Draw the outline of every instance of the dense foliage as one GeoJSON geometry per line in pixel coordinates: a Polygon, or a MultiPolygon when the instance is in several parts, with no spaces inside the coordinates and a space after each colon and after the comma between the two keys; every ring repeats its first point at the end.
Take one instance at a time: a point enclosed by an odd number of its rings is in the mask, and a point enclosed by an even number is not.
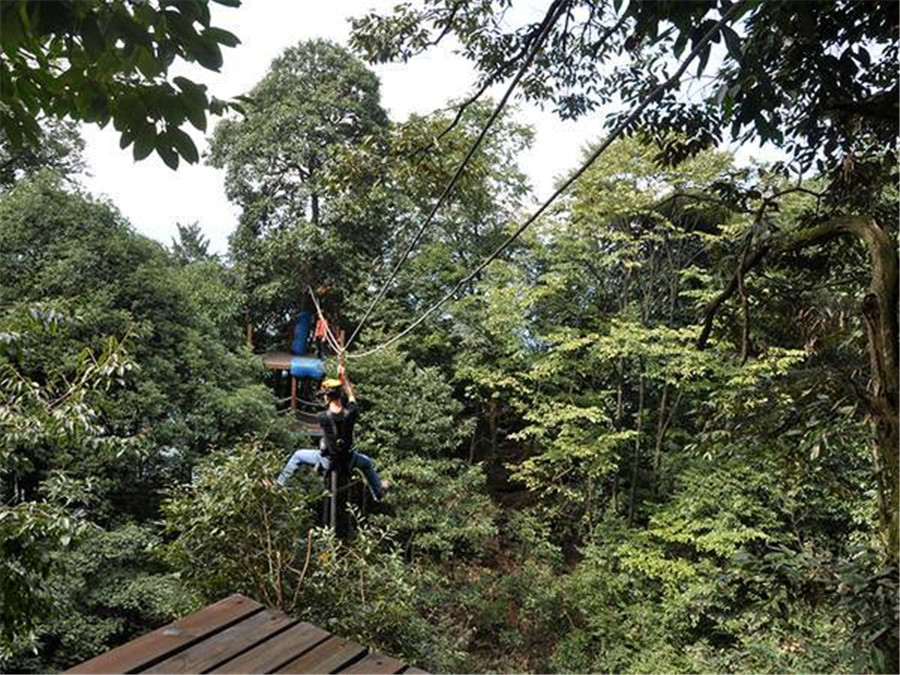
{"type": "MultiPolygon", "coordinates": [[[[182,76],[168,77],[174,61],[194,62],[217,72],[223,64],[222,47],[234,47],[240,42],[235,35],[211,24],[209,0],[157,0],[142,2],[83,0],[76,2],[29,2],[25,0],[7,0],[0,5],[0,78],[3,82],[0,110],[0,127],[5,138],[16,150],[40,144],[40,115],[95,123],[103,127],[111,122],[120,135],[121,148],[133,145],[134,159],[143,159],[155,150],[169,167],[177,169],[180,157],[193,164],[200,159],[195,144],[181,127],[188,123],[205,132],[208,113],[222,114],[230,105],[207,94],[207,86],[182,76]]],[[[212,0],[223,5],[238,6],[241,0],[212,0]]]]}
{"type": "MultiPolygon", "coordinates": [[[[385,502],[374,504],[352,488],[353,528],[344,542],[321,526],[323,483],[314,471],[299,472],[285,488],[272,481],[293,448],[310,443],[277,409],[272,383],[250,350],[283,349],[308,285],[318,289],[334,325],[351,329],[491,113],[485,100],[399,123],[381,108],[377,76],[344,48],[324,41],[301,42],[274,61],[241,117],[221,122],[212,137],[210,162],[225,169],[228,195],[243,211],[226,260],[211,254],[198,225],[181,225],[169,248],[138,235],[113,205],[90,195],[70,179],[80,161],[80,141],[72,127],[45,124],[42,150],[0,145],[0,411],[0,662],[4,670],[60,670],[224,595],[239,592],[434,672],[893,672],[898,630],[894,465],[883,441],[890,430],[889,344],[877,342],[896,318],[885,281],[896,267],[896,188],[888,175],[850,197],[828,162],[863,151],[844,142],[842,126],[819,128],[773,104],[808,56],[787,50],[771,91],[758,95],[764,123],[749,113],[764,21],[777,26],[775,51],[811,20],[862,63],[860,40],[884,41],[893,15],[886,7],[855,4],[842,29],[830,13],[789,12],[782,3],[753,3],[722,43],[732,58],[716,77],[729,86],[724,106],[759,133],[775,124],[799,156],[826,133],[837,145],[815,177],[789,181],[777,166],[741,167],[701,135],[672,133],[679,105],[665,102],[655,125],[619,139],[564,197],[504,254],[404,341],[348,364],[363,410],[355,441],[394,485],[385,502]]],[[[359,348],[375,347],[449,290],[507,235],[529,202],[529,186],[516,160],[533,135],[509,114],[496,126],[360,336],[359,348]]],[[[640,49],[652,73],[667,46],[686,49],[716,3],[597,3],[584,25],[564,24],[581,42],[553,38],[524,91],[573,113],[593,106],[590,47],[610,21],[615,30],[593,52],[597,60],[640,49]],[[558,93],[581,83],[583,98],[558,93]]],[[[489,21],[493,3],[462,1],[360,20],[353,39],[373,59],[409,55],[433,42],[432,31],[455,32],[490,81],[503,79],[528,36],[489,21]]],[[[896,172],[888,129],[871,127],[863,145],[896,172]]],[[[880,59],[859,86],[884,87],[880,59]]],[[[820,96],[814,82],[801,81],[802,96],[820,96]]]]}

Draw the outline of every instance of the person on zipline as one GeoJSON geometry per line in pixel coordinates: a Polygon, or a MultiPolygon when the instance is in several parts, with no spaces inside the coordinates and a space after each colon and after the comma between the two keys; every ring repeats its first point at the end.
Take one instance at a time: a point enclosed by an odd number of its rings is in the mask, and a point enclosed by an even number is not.
{"type": "Polygon", "coordinates": [[[322,468],[325,472],[329,470],[333,459],[344,456],[349,457],[349,469],[360,468],[364,474],[370,490],[376,500],[381,500],[390,484],[380,479],[372,459],[366,455],[355,450],[353,444],[353,430],[359,414],[354,389],[341,363],[339,367],[339,379],[327,379],[322,382],[321,391],[327,403],[326,410],[317,414],[317,420],[324,434],[319,449],[299,449],[294,452],[279,475],[277,484],[283,487],[301,464],[322,468]]]}

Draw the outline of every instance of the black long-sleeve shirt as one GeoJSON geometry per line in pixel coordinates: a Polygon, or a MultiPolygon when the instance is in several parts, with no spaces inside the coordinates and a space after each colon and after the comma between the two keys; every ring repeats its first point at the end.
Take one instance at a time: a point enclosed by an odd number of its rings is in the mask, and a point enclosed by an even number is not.
{"type": "Polygon", "coordinates": [[[345,453],[350,451],[353,447],[353,429],[358,418],[359,412],[356,402],[348,402],[340,413],[332,413],[328,411],[318,412],[317,420],[322,429],[325,443],[325,455],[335,458],[338,454],[338,439],[342,441],[340,449],[345,453]]]}

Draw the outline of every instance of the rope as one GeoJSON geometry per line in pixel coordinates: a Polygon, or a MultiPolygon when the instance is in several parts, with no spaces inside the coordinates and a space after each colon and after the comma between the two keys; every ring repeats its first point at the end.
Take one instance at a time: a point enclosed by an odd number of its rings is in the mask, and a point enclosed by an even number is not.
{"type": "Polygon", "coordinates": [[[311,287],[308,285],[308,291],[313,301],[319,319],[324,322],[326,329],[326,338],[329,344],[339,357],[340,358],[345,350],[345,349],[341,347],[332,332],[329,324],[323,314],[317,298],[311,287]]]}
{"type": "Polygon", "coordinates": [[[425,220],[408,245],[386,280],[346,342],[345,348],[349,348],[376,306],[383,296],[414,248],[418,243],[440,208],[446,201],[464,170],[490,129],[505,107],[508,100],[526,71],[530,66],[550,32],[550,30],[559,18],[568,0],[553,0],[541,24],[533,46],[484,127],[434,205],[425,220]]]}
{"type": "Polygon", "coordinates": [[[276,404],[282,404],[290,402],[294,398],[297,402],[306,405],[322,407],[322,401],[310,401],[296,396],[296,398],[289,396],[276,400],[276,404]]]}
{"type": "Polygon", "coordinates": [[[374,348],[354,354],[347,354],[347,358],[362,358],[378,352],[401,339],[411,332],[429,316],[455,295],[457,291],[470,281],[502,253],[536,220],[548,209],[551,204],[585,173],[608,147],[615,140],[632,124],[646,107],[679,80],[687,68],[704,47],[737,12],[746,4],[747,0],[741,0],[733,5],[722,17],[696,44],[693,49],[672,76],[658,86],[636,106],[629,116],[616,127],[581,166],[521,225],[471,272],[461,280],[447,293],[405,329],[374,348]]]}
{"type": "MultiPolygon", "coordinates": [[[[335,491],[332,491],[329,487],[328,491],[330,495],[340,494],[349,490],[359,483],[365,488],[367,484],[361,470],[356,467],[349,469],[348,480],[346,484],[335,491]]],[[[334,471],[334,467],[325,471],[325,476],[329,476],[332,471],[334,471]]]]}

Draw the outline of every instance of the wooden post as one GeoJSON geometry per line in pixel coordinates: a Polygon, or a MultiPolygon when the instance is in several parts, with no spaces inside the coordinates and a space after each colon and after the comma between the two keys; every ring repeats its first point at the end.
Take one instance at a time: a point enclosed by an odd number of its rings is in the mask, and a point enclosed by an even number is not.
{"type": "Polygon", "coordinates": [[[292,411],[296,410],[297,406],[297,377],[292,375],[291,378],[291,400],[290,407],[292,411]]]}

